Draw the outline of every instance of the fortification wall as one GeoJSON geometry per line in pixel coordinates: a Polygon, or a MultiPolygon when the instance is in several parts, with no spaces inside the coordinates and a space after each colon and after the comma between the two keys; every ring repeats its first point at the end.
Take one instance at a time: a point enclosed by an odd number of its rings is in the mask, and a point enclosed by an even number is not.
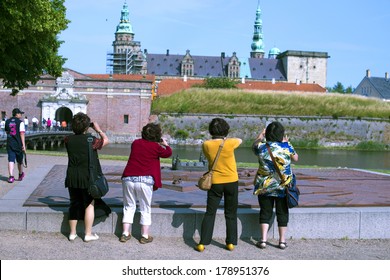
{"type": "Polygon", "coordinates": [[[302,117],[280,116],[237,115],[223,115],[201,114],[192,115],[186,114],[159,114],[158,119],[162,126],[164,134],[172,143],[197,144],[205,139],[209,139],[208,125],[211,120],[216,117],[223,117],[231,126],[229,136],[238,137],[249,143],[253,141],[261,131],[267,124],[273,121],[280,121],[285,127],[286,133],[291,140],[300,141],[317,141],[320,146],[352,146],[364,141],[372,141],[382,143],[386,145],[390,144],[390,120],[372,119],[341,118],[323,117],[302,117]]]}

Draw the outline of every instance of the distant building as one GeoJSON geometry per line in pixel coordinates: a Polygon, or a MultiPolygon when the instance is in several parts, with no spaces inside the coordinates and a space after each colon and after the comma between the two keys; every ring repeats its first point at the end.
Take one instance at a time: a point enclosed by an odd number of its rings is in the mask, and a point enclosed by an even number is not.
{"type": "Polygon", "coordinates": [[[261,10],[259,4],[256,10],[256,18],[254,24],[254,32],[251,47],[250,58],[240,58],[235,51],[230,57],[223,52],[217,56],[193,55],[188,48],[185,54],[171,55],[168,49],[165,54],[149,53],[146,48],[142,52],[140,42],[133,41],[134,35],[130,21],[128,6],[125,1],[122,9],[120,22],[117,27],[113,44],[113,52],[107,54],[107,72],[117,74],[148,74],[155,75],[157,80],[182,77],[186,79],[203,79],[209,77],[218,77],[241,78],[252,80],[296,83],[317,84],[324,88],[326,87],[327,69],[327,60],[330,56],[325,52],[314,52],[289,50],[282,52],[275,47],[269,51],[268,58],[264,57],[265,52],[262,27],[261,10]]]}
{"type": "Polygon", "coordinates": [[[389,75],[386,71],[384,77],[371,77],[371,73],[370,70],[366,70],[366,75],[356,88],[352,94],[367,96],[367,97],[371,97],[378,98],[386,100],[390,100],[390,84],[389,75]]]}
{"type": "Polygon", "coordinates": [[[15,96],[10,96],[11,90],[3,88],[0,79],[0,106],[1,116],[12,116],[12,109],[17,107],[24,111],[26,116],[36,116],[40,121],[50,119],[70,124],[74,115],[79,112],[87,113],[93,121],[98,122],[100,126],[109,136],[111,141],[125,142],[139,134],[145,124],[149,121],[152,98],[152,89],[155,77],[150,75],[84,74],[66,68],[61,76],[56,79],[49,75],[43,75],[37,83],[21,91],[15,96]]]}

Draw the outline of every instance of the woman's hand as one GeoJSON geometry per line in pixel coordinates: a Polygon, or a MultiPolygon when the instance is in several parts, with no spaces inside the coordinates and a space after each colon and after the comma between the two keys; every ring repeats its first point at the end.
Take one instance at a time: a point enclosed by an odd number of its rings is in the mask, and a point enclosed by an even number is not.
{"type": "Polygon", "coordinates": [[[258,135],[257,139],[263,141],[263,140],[265,137],[265,131],[267,130],[263,129],[263,131],[258,135]]]}
{"type": "Polygon", "coordinates": [[[160,144],[164,146],[168,146],[168,145],[167,141],[163,138],[161,138],[160,144]]]}

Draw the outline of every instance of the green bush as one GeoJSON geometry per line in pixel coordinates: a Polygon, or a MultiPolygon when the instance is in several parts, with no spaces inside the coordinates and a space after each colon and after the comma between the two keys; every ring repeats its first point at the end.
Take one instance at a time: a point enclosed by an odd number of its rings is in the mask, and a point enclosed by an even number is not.
{"type": "Polygon", "coordinates": [[[180,130],[177,130],[175,134],[175,138],[184,140],[188,138],[189,134],[189,132],[188,131],[179,129],[180,130]]]}
{"type": "Polygon", "coordinates": [[[200,87],[209,89],[226,88],[230,89],[232,88],[236,88],[236,83],[237,85],[238,81],[225,77],[210,77],[205,79],[203,84],[199,85],[194,85],[194,87],[200,87]]]}
{"type": "Polygon", "coordinates": [[[378,151],[385,150],[386,148],[387,147],[383,144],[378,142],[370,141],[362,141],[355,147],[360,150],[378,151]]]}

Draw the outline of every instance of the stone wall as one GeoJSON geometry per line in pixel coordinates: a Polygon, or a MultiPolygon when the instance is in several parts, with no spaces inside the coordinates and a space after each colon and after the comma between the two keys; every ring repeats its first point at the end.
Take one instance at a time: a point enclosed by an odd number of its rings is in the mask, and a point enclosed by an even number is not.
{"type": "Polygon", "coordinates": [[[164,134],[172,143],[197,144],[205,139],[209,139],[208,125],[211,120],[216,117],[223,117],[231,126],[229,136],[242,138],[244,142],[251,143],[268,123],[275,121],[281,122],[285,127],[286,133],[292,141],[318,141],[318,144],[324,146],[352,146],[364,141],[372,141],[382,143],[388,145],[390,142],[390,121],[377,119],[336,118],[328,117],[306,117],[272,116],[240,115],[219,115],[199,114],[195,115],[175,114],[159,114],[158,119],[162,126],[164,134]],[[185,135],[186,140],[180,140],[180,135],[185,135]]]}

